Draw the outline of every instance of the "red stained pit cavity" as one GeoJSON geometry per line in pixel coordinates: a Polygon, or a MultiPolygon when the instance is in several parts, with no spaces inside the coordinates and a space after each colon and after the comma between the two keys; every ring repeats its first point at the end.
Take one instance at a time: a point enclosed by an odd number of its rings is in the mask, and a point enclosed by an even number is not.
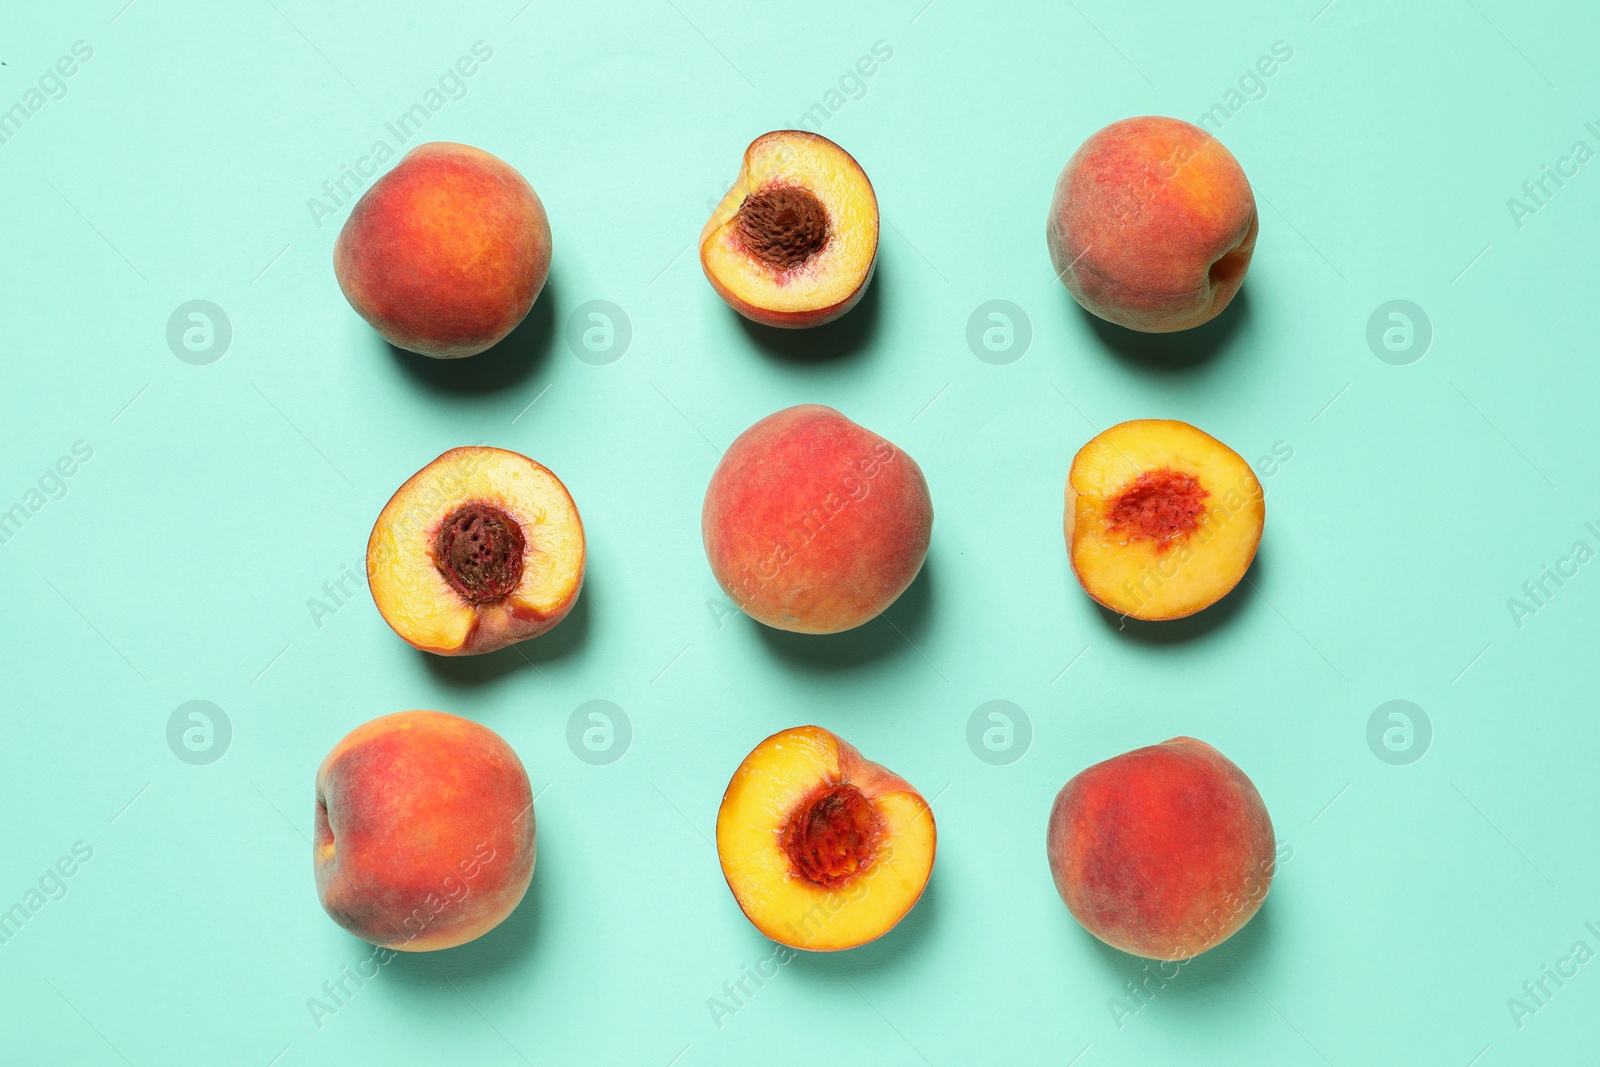
{"type": "Polygon", "coordinates": [[[780,844],[789,857],[794,871],[800,878],[830,889],[838,888],[869,867],[873,860],[881,830],[881,817],[860,790],[850,784],[839,784],[827,788],[797,809],[781,832],[780,844]]]}
{"type": "Polygon", "coordinates": [[[1111,530],[1130,540],[1150,540],[1156,542],[1156,551],[1164,551],[1172,542],[1188,535],[1200,526],[1206,509],[1204,501],[1210,494],[1193,475],[1167,468],[1144,472],[1126,486],[1110,501],[1106,516],[1111,530]]]}

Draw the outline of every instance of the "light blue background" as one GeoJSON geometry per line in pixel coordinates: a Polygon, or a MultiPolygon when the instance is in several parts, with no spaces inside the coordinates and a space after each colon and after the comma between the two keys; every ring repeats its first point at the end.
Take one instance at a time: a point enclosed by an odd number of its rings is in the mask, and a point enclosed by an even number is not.
{"type": "Polygon", "coordinates": [[[5,722],[0,907],[10,907],[80,840],[94,855],[0,952],[1,1059],[18,1064],[807,1064],[1508,1064],[1592,1059],[1600,963],[1587,964],[1518,1028],[1506,1003],[1597,926],[1594,654],[1600,563],[1588,563],[1519,628],[1506,602],[1600,523],[1594,440],[1600,163],[1590,163],[1519,229],[1506,203],[1600,119],[1593,5],[1501,1],[981,4],[964,0],[736,6],[701,0],[434,4],[111,0],[6,11],[0,108],[17,101],[79,40],[94,54],[1,150],[5,391],[0,404],[0,508],[10,507],[80,440],[94,454],[0,551],[5,722]],[[312,773],[327,750],[360,721],[417,706],[471,715],[513,743],[538,789],[539,863],[528,900],[500,930],[463,949],[395,960],[318,1029],[306,1001],[369,952],[321,913],[310,871],[312,773]],[[317,226],[307,204],[479,40],[494,52],[421,135],[481,145],[521,169],[545,201],[556,240],[551,283],[512,342],[472,361],[444,366],[392,353],[346,305],[329,265],[343,206],[317,226]],[[1257,919],[1118,1025],[1108,1004],[1142,968],[1082,932],[1054,894],[1042,846],[1050,800],[1088,764],[1183,732],[1216,744],[1255,780],[1292,855],[1257,919]],[[757,417],[798,402],[827,402],[907,449],[925,469],[938,512],[926,574],[884,618],[847,637],[803,641],[729,614],[699,546],[699,502],[720,450],[757,417]],[[706,1002],[770,951],[725,890],[709,838],[726,779],[757,740],[803,721],[831,727],[934,799],[941,849],[926,897],[892,934],[859,951],[796,959],[718,1028],[706,1002]],[[1262,234],[1242,297],[1213,327],[1158,342],[1096,325],[1053,279],[1042,231],[1054,178],[1079,141],[1113,119],[1156,112],[1196,120],[1281,40],[1294,54],[1220,130],[1258,195],[1262,234]],[[411,651],[383,624],[364,592],[317,625],[306,602],[360,563],[373,516],[399,483],[447,447],[480,441],[526,452],[567,482],[587,523],[590,573],[578,610],[549,637],[493,656],[450,662],[411,651]],[[1255,462],[1278,446],[1294,453],[1266,482],[1269,523],[1249,584],[1196,622],[1124,629],[1085,598],[1068,572],[1061,534],[1062,487],[1073,452],[1109,423],[1150,416],[1192,420],[1255,462]],[[884,217],[879,267],[866,301],[834,328],[781,337],[743,324],[702,278],[692,244],[754,135],[794,124],[881,40],[894,54],[819,129],[854,153],[874,182],[884,217]],[[1365,741],[1368,716],[1390,699],[1414,700],[1433,722],[1432,750],[1408,767],[1382,763],[1365,741]],[[1382,363],[1364,339],[1372,310],[1397,297],[1425,308],[1435,337],[1420,363],[1382,363]],[[234,339],[221,360],[199,367],[176,359],[164,336],[173,309],[197,298],[224,308],[234,339]],[[982,362],[966,344],[967,317],[992,298],[1014,301],[1031,320],[1031,348],[1009,366],[982,362]],[[188,766],[166,746],[167,717],[193,698],[223,707],[234,735],[220,762],[188,766]],[[618,763],[582,763],[564,740],[573,709],[600,698],[626,709],[633,743],[618,763]],[[1014,700],[1032,721],[1032,748],[1010,766],[980,762],[964,738],[974,708],[1014,700]],[[564,339],[572,309],[599,298],[626,310],[632,346],[609,366],[580,361],[564,339]]]}

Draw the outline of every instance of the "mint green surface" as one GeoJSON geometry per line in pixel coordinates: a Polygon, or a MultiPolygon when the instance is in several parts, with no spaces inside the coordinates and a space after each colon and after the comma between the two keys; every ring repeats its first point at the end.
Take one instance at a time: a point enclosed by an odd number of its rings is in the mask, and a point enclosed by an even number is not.
{"type": "Polygon", "coordinates": [[[1594,656],[1600,589],[1594,362],[1600,201],[1600,14],[1578,2],[1072,3],[717,4],[704,0],[434,4],[109,0],[5,12],[0,127],[5,326],[0,509],[22,506],[0,545],[5,721],[0,909],[23,905],[0,950],[0,1061],[9,1064],[930,1064],[1513,1064],[1591,1060],[1600,992],[1594,656]],[[319,1020],[307,1002],[371,952],[322,914],[311,877],[312,773],[332,744],[367,718],[422,706],[487,723],[518,749],[538,791],[539,861],[530,896],[506,925],[460,950],[396,959],[319,1020]],[[700,549],[699,504],[720,450],[756,418],[801,401],[828,403],[905,448],[926,471],[937,513],[926,572],[884,618],[844,637],[802,640],[731,614],[700,549]],[[1253,777],[1291,854],[1258,918],[1143,1002],[1125,988],[1147,972],[1080,929],[1054,893],[1042,845],[1053,793],[1083,766],[1180,733],[1211,741],[1253,777]],[[518,166],[542,196],[556,236],[552,281],[513,340],[473,361],[442,365],[392,352],[348,307],[331,276],[331,247],[349,203],[308,206],[421,101],[423,139],[474,143],[518,166]],[[808,721],[834,729],[933,800],[941,848],[927,895],[893,933],[855,952],[797,958],[737,1004],[722,989],[773,951],[733,904],[710,841],[721,793],[740,758],[768,733],[808,721]],[[1150,112],[1197,120],[1212,107],[1259,200],[1261,236],[1242,296],[1208,329],[1149,339],[1091,321],[1053,278],[1042,231],[1055,176],[1081,139],[1112,120],[1150,112]],[[443,661],[404,646],[355,582],[374,515],[401,481],[446,448],[480,441],[521,451],[553,468],[574,494],[588,529],[589,575],[576,613],[546,638],[489,657],[443,661]],[[1193,421],[1256,463],[1268,493],[1268,528],[1248,584],[1205,616],[1164,627],[1122,625],[1083,596],[1065,564],[1061,491],[1074,450],[1114,421],[1153,415],[1193,421]],[[862,305],[832,329],[777,335],[739,320],[705,283],[692,243],[752,137],[807,115],[871,175],[884,215],[877,275],[862,305]],[[568,717],[590,700],[614,701],[632,722],[631,747],[610,765],[581,761],[567,742],[568,717]],[[1393,366],[1367,345],[1372,311],[1397,298],[1424,308],[1434,336],[1421,361],[1393,366]],[[1388,700],[1414,701],[1433,724],[1426,756],[1397,766],[1368,747],[1368,717],[1388,700]],[[994,766],[968,748],[968,718],[989,700],[1014,701],[1033,727],[1023,758],[994,766]],[[233,733],[222,759],[192,766],[167,745],[168,717],[191,699],[223,708],[233,733]],[[233,333],[222,359],[195,366],[168,347],[168,317],[191,299],[219,305],[233,333]],[[985,362],[967,344],[968,317],[991,299],[1023,309],[1032,344],[1014,363],[985,362]],[[620,361],[590,363],[567,340],[573,310],[594,299],[623,308],[633,336],[620,361]],[[426,99],[475,41],[492,56],[426,99]],[[1266,79],[1244,77],[1279,42],[1293,54],[1266,79]]]}

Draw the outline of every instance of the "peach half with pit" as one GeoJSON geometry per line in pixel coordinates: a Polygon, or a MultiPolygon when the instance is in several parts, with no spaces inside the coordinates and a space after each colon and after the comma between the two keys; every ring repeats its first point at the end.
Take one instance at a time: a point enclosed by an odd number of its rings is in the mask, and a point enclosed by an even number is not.
{"type": "Polygon", "coordinates": [[[1141,332],[1170,332],[1196,327],[1218,315],[1238,293],[1250,262],[1260,225],[1252,190],[1238,161],[1210,132],[1189,123],[1165,117],[1139,117],[1115,122],[1090,136],[1071,157],[1058,178],[1047,221],[1047,243],[1056,272],[1076,300],[1095,316],[1141,332]]]}
{"type": "Polygon", "coordinates": [[[313,856],[316,887],[324,909],[340,926],[374,945],[401,951],[428,951],[452,947],[480,937],[511,915],[529,888],[535,860],[535,821],[529,776],[515,752],[496,732],[471,720],[435,711],[408,711],[377,718],[354,729],[327,754],[316,775],[313,856]]]}
{"type": "Polygon", "coordinates": [[[771,414],[751,426],[730,445],[713,474],[702,509],[702,536],[712,572],[728,596],[748,615],[767,626],[800,633],[829,634],[860,626],[879,615],[907,588],[920,571],[930,545],[933,511],[927,484],[917,463],[892,443],[824,405],[800,405],[771,414]]]}
{"type": "Polygon", "coordinates": [[[476,446],[448,450],[404,483],[380,512],[369,539],[366,560],[369,588],[380,614],[396,633],[416,648],[441,655],[483,654],[547,632],[566,616],[577,600],[585,573],[586,549],[582,521],[567,489],[551,471],[525,456],[505,449],[476,446]]]}
{"type": "Polygon", "coordinates": [[[1274,831],[1263,798],[1243,771],[1210,745],[1186,736],[1112,757],[1079,773],[1060,790],[1051,809],[1047,834],[1048,861],[1057,890],[1074,917],[1095,937],[1119,950],[1150,959],[1179,960],[1191,958],[1231,937],[1257,913],[1269,890],[1278,862],[1274,831]]]}
{"type": "Polygon", "coordinates": [[[764,134],[747,147],[739,174],[704,226],[699,243],[703,270],[716,292],[743,317],[769,326],[793,328],[816,326],[841,316],[861,300],[874,270],[879,236],[878,206],[873,188],[862,168],[849,153],[825,137],[805,131],[787,130],[764,134]]]}
{"type": "Polygon", "coordinates": [[[1125,422],[1107,429],[1082,447],[1073,460],[1066,485],[1064,527],[1071,568],[1087,594],[1109,610],[1141,620],[1171,620],[1194,614],[1221,599],[1243,578],[1256,553],[1264,526],[1265,507],[1262,486],[1247,462],[1226,445],[1193,426],[1180,421],[1147,419],[1125,422]]]}
{"type": "Polygon", "coordinates": [[[335,276],[350,305],[386,340],[397,347],[432,357],[453,358],[478,354],[504,338],[526,317],[548,278],[553,244],[546,212],[532,187],[515,168],[487,152],[466,145],[438,142],[419,145],[368,188],[354,206],[334,245],[335,276]]]}
{"type": "Polygon", "coordinates": [[[723,873],[741,910],[765,937],[795,949],[831,951],[859,946],[888,932],[915,905],[930,878],[936,849],[936,831],[932,811],[919,793],[901,777],[872,762],[831,732],[813,725],[787,729],[764,740],[740,764],[725,793],[717,816],[716,845],[723,873]]]}

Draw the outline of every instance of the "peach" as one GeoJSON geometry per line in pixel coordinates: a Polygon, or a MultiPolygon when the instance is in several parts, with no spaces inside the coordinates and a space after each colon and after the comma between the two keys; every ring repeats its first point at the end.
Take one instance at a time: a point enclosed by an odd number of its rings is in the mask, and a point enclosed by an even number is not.
{"type": "Polygon", "coordinates": [[[1266,807],[1248,776],[1212,746],[1189,737],[1179,737],[1106,760],[1079,773],[1060,790],[1051,809],[1047,838],[1048,859],[1057,890],[1074,917],[1095,937],[1119,950],[1151,959],[1180,960],[1193,957],[1231,937],[1256,914],[1267,894],[1276,868],[1275,835],[1266,807]]]}
{"type": "Polygon", "coordinates": [[[1083,308],[1104,319],[1143,332],[1171,332],[1198,326],[1220,313],[1234,297],[1244,278],[1257,237],[1258,217],[1251,188],[1239,163],[1210,133],[1189,123],[1170,118],[1146,117],[1117,121],[1089,137],[1071,157],[1058,179],[1047,220],[1047,243],[1058,276],[1083,308]]]}
{"type": "Polygon", "coordinates": [[[447,451],[404,483],[382,510],[369,537],[366,560],[369,588],[380,614],[397,634],[418,649],[444,655],[483,654],[547,632],[566,616],[577,600],[585,573],[586,549],[583,527],[576,506],[562,482],[547,468],[516,452],[490,447],[464,447],[447,451]]]}
{"type": "Polygon", "coordinates": [[[487,152],[466,145],[438,142],[419,145],[370,187],[355,204],[335,243],[334,264],[337,281],[352,307],[392,345],[428,356],[448,358],[475,355],[500,341],[525,318],[547,280],[551,258],[551,234],[544,208],[529,183],[511,166],[487,152]]]}
{"type": "Polygon", "coordinates": [[[733,442],[714,471],[703,505],[702,532],[710,568],[729,597],[752,618],[778,629],[814,634],[833,633],[860,626],[880,614],[909,586],[923,564],[931,538],[932,506],[926,482],[917,463],[891,443],[824,405],[803,405],[782,410],[755,423],[733,442]]]}
{"type": "Polygon", "coordinates": [[[740,908],[763,935],[790,948],[829,951],[851,948],[879,937],[897,924],[919,899],[930,876],[936,849],[936,831],[931,809],[914,788],[824,728],[805,726],[785,730],[766,739],[745,758],[730,781],[717,815],[716,844],[723,873],[740,908]]]}
{"type": "Polygon", "coordinates": [[[529,778],[517,755],[496,732],[469,720],[437,711],[408,711],[377,718],[354,729],[334,747],[317,770],[314,854],[315,884],[323,907],[340,926],[374,945],[402,951],[428,951],[452,947],[480,937],[508,917],[525,895],[535,863],[535,823],[529,778]]]}
{"type": "Polygon", "coordinates": [[[878,204],[870,181],[852,156],[829,139],[806,131],[786,130],[764,134],[747,148],[738,177],[704,226],[700,240],[700,259],[706,276],[719,296],[744,317],[769,326],[796,328],[819,325],[843,315],[862,298],[874,269],[879,233],[878,204]]]}
{"type": "Polygon", "coordinates": [[[1107,429],[1082,447],[1073,460],[1066,487],[1064,527],[1072,569],[1086,593],[1108,609],[1141,620],[1170,620],[1190,615],[1220,600],[1243,578],[1255,555],[1264,527],[1265,506],[1262,486],[1247,463],[1232,449],[1189,424],[1171,420],[1133,420],[1107,429]]]}

